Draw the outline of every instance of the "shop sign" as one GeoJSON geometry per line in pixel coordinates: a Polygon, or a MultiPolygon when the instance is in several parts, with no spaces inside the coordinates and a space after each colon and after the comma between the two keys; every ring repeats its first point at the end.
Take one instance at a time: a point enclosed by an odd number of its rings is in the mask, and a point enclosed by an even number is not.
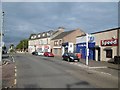
{"type": "Polygon", "coordinates": [[[89,42],[93,42],[95,39],[93,35],[89,34],[88,36],[88,40],[89,42]]]}
{"type": "Polygon", "coordinates": [[[118,39],[110,39],[108,40],[101,40],[101,46],[118,46],[118,39]]]}
{"type": "Polygon", "coordinates": [[[45,49],[49,49],[49,46],[45,46],[45,49]]]}
{"type": "Polygon", "coordinates": [[[78,47],[86,47],[86,44],[78,44],[78,47]]]}

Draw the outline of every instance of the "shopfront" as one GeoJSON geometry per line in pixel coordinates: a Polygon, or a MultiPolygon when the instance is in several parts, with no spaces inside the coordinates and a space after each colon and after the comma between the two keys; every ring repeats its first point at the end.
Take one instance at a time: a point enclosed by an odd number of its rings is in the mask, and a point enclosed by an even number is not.
{"type": "Polygon", "coordinates": [[[118,40],[119,42],[118,35],[119,35],[118,32],[118,28],[115,28],[111,29],[103,31],[93,33],[91,34],[95,36],[95,48],[94,46],[95,52],[95,60],[98,61],[113,61],[114,60],[114,56],[118,56],[118,49],[119,45],[118,40]]]}
{"type": "Polygon", "coordinates": [[[37,45],[36,47],[36,51],[39,52],[50,52],[50,45],[37,45]]]}
{"type": "Polygon", "coordinates": [[[101,40],[101,47],[103,51],[104,54],[105,52],[105,55],[104,56],[106,61],[108,61],[113,58],[115,58],[113,57],[117,55],[117,53],[118,39],[104,39],[106,40],[101,40]]]}
{"type": "MultiPolygon", "coordinates": [[[[82,37],[77,37],[76,40],[76,53],[80,54],[82,59],[86,59],[86,52],[87,54],[86,47],[86,36],[80,36],[82,37]]],[[[95,43],[94,39],[92,40],[88,43],[89,53],[89,58],[88,56],[89,60],[95,60],[95,51],[94,46],[95,48],[95,43]]]]}
{"type": "MultiPolygon", "coordinates": [[[[76,53],[80,53],[81,54],[81,58],[84,59],[86,59],[86,43],[84,42],[85,43],[80,43],[76,44],[76,53]]],[[[89,52],[89,60],[94,60],[95,58],[95,50],[93,48],[95,45],[95,41],[94,43],[90,43],[88,44],[89,52]]]]}
{"type": "Polygon", "coordinates": [[[69,42],[64,42],[66,43],[62,43],[62,55],[65,53],[73,53],[74,51],[74,47],[73,43],[69,42]]]}

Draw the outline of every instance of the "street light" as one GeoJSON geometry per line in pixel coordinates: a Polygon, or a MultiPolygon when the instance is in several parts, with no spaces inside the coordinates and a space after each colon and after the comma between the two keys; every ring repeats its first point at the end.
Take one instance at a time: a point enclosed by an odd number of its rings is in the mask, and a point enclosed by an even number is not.
{"type": "Polygon", "coordinates": [[[89,43],[88,37],[88,33],[86,33],[86,65],[88,65],[88,62],[89,52],[88,41],[89,43]]]}
{"type": "Polygon", "coordinates": [[[2,14],[1,19],[1,25],[0,36],[1,40],[0,41],[1,44],[0,49],[0,59],[1,57],[0,61],[2,61],[2,52],[3,40],[3,29],[4,17],[4,12],[2,10],[2,2],[1,5],[1,14],[2,12],[1,16],[2,14]]]}

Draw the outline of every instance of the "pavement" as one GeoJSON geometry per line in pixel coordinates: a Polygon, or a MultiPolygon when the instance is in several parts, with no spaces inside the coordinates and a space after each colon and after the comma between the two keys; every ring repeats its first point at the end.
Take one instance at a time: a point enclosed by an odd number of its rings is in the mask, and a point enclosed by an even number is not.
{"type": "Polygon", "coordinates": [[[2,58],[2,67],[1,65],[2,69],[2,88],[12,88],[16,86],[14,84],[15,74],[14,75],[15,71],[14,70],[15,64],[12,59],[12,57],[6,54],[7,55],[3,55],[2,58]]]}
{"type": "MultiPolygon", "coordinates": [[[[86,63],[85,59],[80,59],[80,61],[76,63],[73,63],[73,64],[78,66],[82,68],[90,69],[92,72],[94,70],[96,73],[100,73],[108,75],[111,75],[117,78],[118,78],[118,74],[120,73],[118,73],[120,70],[120,64],[116,64],[108,62],[102,61],[89,60],[89,64],[87,66],[86,63]]],[[[61,59],[61,56],[57,56],[55,57],[61,59]]]]}

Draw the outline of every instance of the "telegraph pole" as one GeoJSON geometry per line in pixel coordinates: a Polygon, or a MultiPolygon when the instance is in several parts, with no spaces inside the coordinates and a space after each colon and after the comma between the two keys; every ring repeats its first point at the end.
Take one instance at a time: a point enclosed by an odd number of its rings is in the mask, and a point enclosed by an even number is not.
{"type": "Polygon", "coordinates": [[[88,65],[88,60],[89,52],[88,41],[89,43],[88,35],[86,32],[86,65],[88,65]]]}
{"type": "Polygon", "coordinates": [[[1,20],[0,27],[1,27],[0,30],[1,28],[0,33],[0,62],[2,62],[2,50],[3,38],[2,40],[3,36],[2,38],[3,34],[3,31],[2,33],[3,29],[3,22],[4,12],[2,10],[2,2],[0,2],[0,7],[1,5],[0,9],[1,8],[0,12],[1,14],[1,18],[0,22],[1,20]]]}

